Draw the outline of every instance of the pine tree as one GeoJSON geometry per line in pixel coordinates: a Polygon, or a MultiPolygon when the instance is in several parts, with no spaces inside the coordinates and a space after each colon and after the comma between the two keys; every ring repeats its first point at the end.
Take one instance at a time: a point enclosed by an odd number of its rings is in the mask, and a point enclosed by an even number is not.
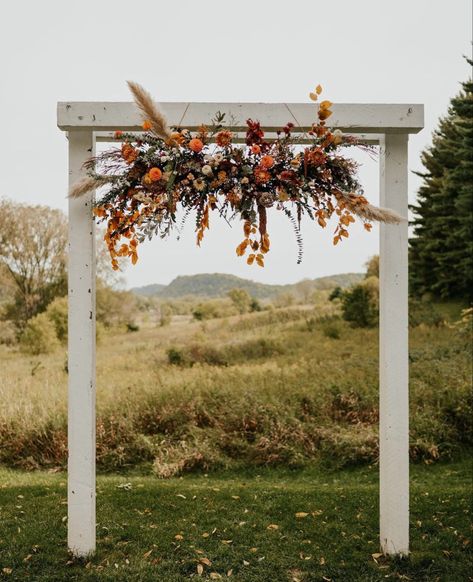
{"type": "Polygon", "coordinates": [[[428,292],[440,298],[470,298],[473,285],[473,97],[473,83],[471,78],[463,84],[461,93],[452,100],[447,116],[440,120],[438,128],[434,133],[432,145],[423,152],[421,159],[426,171],[418,174],[424,180],[419,190],[417,204],[411,207],[415,215],[414,223],[414,236],[410,242],[410,258],[411,290],[416,294],[421,295],[428,292]]]}

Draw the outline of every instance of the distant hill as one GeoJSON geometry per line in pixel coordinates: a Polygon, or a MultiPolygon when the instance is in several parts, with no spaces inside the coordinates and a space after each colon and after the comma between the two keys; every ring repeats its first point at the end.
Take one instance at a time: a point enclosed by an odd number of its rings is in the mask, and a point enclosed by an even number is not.
{"type": "Polygon", "coordinates": [[[135,293],[142,296],[151,296],[158,295],[162,290],[166,288],[166,285],[160,284],[150,284],[145,286],[133,288],[130,290],[135,293]]]}
{"type": "Polygon", "coordinates": [[[304,280],[296,284],[278,285],[263,284],[228,274],[214,273],[216,274],[201,274],[186,276],[178,276],[168,285],[154,284],[141,287],[132,288],[131,291],[141,296],[155,296],[170,299],[180,298],[188,296],[206,297],[211,298],[225,296],[230,289],[237,288],[244,289],[252,296],[259,299],[267,299],[283,293],[300,293],[301,291],[330,289],[338,286],[345,288],[361,280],[364,275],[359,273],[351,273],[322,277],[311,280],[304,280]]]}

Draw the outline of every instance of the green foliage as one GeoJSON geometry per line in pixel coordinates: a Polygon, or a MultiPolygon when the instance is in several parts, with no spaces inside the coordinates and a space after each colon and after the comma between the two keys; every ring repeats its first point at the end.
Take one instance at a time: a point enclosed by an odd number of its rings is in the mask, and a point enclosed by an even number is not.
{"type": "Polygon", "coordinates": [[[96,319],[106,327],[125,326],[130,323],[133,324],[136,318],[138,307],[136,298],[131,292],[115,290],[98,281],[96,292],[96,319]]]}
{"type": "Polygon", "coordinates": [[[67,297],[60,297],[52,301],[47,307],[46,314],[54,326],[56,335],[60,342],[64,344],[67,340],[68,328],[68,301],[67,297]]]}
{"type": "Polygon", "coordinates": [[[339,316],[328,316],[320,318],[319,324],[321,329],[324,336],[333,339],[340,339],[343,329],[343,325],[339,316]]]}
{"type": "Polygon", "coordinates": [[[379,280],[379,255],[374,255],[367,261],[366,266],[366,273],[365,278],[374,277],[378,278],[379,280]]]}
{"type": "Polygon", "coordinates": [[[250,294],[244,289],[235,288],[230,290],[227,294],[239,313],[242,314],[250,311],[251,306],[252,302],[252,298],[250,294]]]}
{"type": "Polygon", "coordinates": [[[473,284],[473,83],[471,78],[464,83],[462,92],[452,99],[447,116],[441,119],[433,137],[432,145],[423,152],[422,157],[425,172],[419,174],[424,181],[418,192],[417,204],[411,207],[414,213],[414,236],[410,242],[410,282],[412,291],[419,296],[429,293],[441,298],[470,298],[473,284]]]}
{"type": "Polygon", "coordinates": [[[236,310],[233,303],[226,299],[213,299],[215,300],[210,300],[199,303],[194,309],[192,313],[195,320],[199,321],[203,321],[211,319],[226,317],[236,313],[236,310]]]}
{"type": "Polygon", "coordinates": [[[409,327],[415,327],[421,324],[438,327],[444,323],[445,319],[435,306],[431,301],[423,301],[413,297],[409,299],[409,327]]]}
{"type": "Polygon", "coordinates": [[[12,287],[5,315],[6,319],[12,320],[21,332],[30,317],[44,311],[49,303],[56,297],[65,295],[67,291],[66,260],[67,224],[65,215],[60,211],[46,206],[21,204],[5,199],[0,200],[0,282],[7,273],[12,287]]]}
{"type": "Polygon", "coordinates": [[[59,343],[56,333],[56,329],[54,324],[46,313],[41,313],[30,319],[26,325],[20,337],[20,345],[23,352],[33,355],[46,354],[52,352],[58,347],[59,343]]]}
{"type": "Polygon", "coordinates": [[[340,286],[336,286],[330,294],[328,298],[331,301],[333,301],[337,299],[341,299],[343,296],[343,291],[341,287],[340,286]]]}
{"type": "Polygon", "coordinates": [[[369,277],[359,284],[344,292],[342,299],[342,308],[343,318],[348,321],[355,327],[373,327],[377,325],[379,316],[379,280],[375,277],[369,277]]]}

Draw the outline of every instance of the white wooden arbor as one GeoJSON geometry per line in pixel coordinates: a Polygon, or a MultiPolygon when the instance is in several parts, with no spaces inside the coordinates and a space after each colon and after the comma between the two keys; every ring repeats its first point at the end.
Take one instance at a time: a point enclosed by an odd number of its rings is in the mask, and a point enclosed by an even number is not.
{"type": "MultiPolygon", "coordinates": [[[[68,428],[69,457],[68,462],[68,546],[75,555],[84,556],[94,552],[96,543],[95,445],[95,230],[92,212],[93,194],[77,199],[69,199],[69,333],[68,362],[69,375],[68,428]]],[[[409,550],[408,320],[408,224],[404,222],[398,225],[380,225],[380,540],[382,552],[391,555],[407,555],[409,550]]],[[[390,208],[407,218],[408,204],[408,136],[423,129],[423,105],[393,104],[336,104],[329,125],[360,136],[364,141],[380,144],[380,205],[390,208]]],[[[69,135],[69,184],[75,184],[83,175],[82,163],[94,153],[96,140],[110,141],[113,130],[141,131],[141,119],[134,104],[121,102],[59,102],[58,107],[58,127],[69,135]]],[[[316,118],[314,104],[216,103],[172,103],[160,104],[171,126],[179,126],[194,130],[202,124],[209,124],[216,111],[226,112],[226,119],[233,118],[238,124],[231,129],[244,133],[246,118],[257,119],[269,134],[292,120],[295,124],[294,132],[307,132],[316,118]]]]}

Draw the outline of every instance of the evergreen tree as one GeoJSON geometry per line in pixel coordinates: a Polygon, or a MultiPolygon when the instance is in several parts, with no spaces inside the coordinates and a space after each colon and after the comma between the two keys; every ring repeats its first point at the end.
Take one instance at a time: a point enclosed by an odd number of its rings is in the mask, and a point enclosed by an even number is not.
{"type": "Polygon", "coordinates": [[[440,120],[438,129],[434,132],[432,145],[422,153],[422,162],[426,171],[418,174],[422,177],[423,183],[419,189],[417,204],[411,207],[415,214],[414,225],[414,236],[410,242],[410,262],[411,288],[414,293],[421,295],[427,292],[442,298],[470,298],[473,284],[473,83],[471,78],[462,85],[462,92],[452,100],[447,116],[440,120]]]}

